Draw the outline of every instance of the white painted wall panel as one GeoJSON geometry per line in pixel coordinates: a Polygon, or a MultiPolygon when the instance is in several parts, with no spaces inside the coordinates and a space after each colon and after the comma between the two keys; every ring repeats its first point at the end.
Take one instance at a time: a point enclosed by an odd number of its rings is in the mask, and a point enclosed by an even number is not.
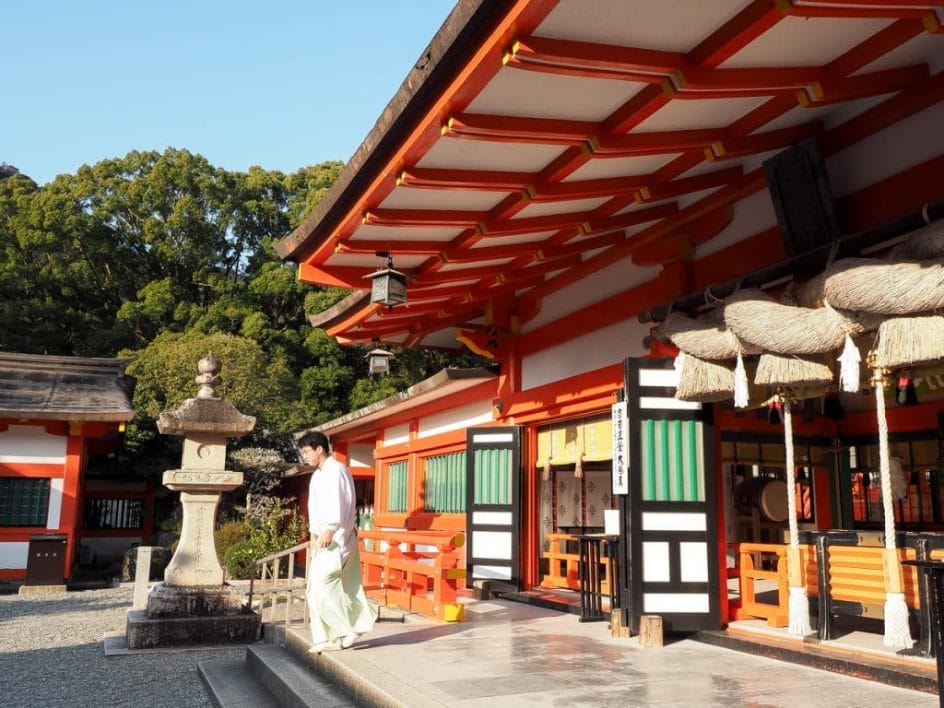
{"type": "Polygon", "coordinates": [[[493,421],[491,400],[478,401],[454,408],[450,408],[439,413],[424,417],[419,420],[417,437],[422,438],[455,430],[462,429],[493,421]]]}
{"type": "Polygon", "coordinates": [[[353,443],[348,446],[348,455],[350,466],[374,467],[374,445],[371,443],[353,443]]]}
{"type": "Polygon", "coordinates": [[[686,582],[708,582],[708,558],[707,544],[703,542],[681,542],[680,550],[681,581],[686,582]]]}
{"type": "Polygon", "coordinates": [[[482,578],[504,580],[511,580],[511,568],[507,566],[498,566],[475,564],[473,571],[473,576],[477,578],[482,578]]]}
{"type": "Polygon", "coordinates": [[[659,267],[644,267],[634,266],[627,258],[604,268],[572,285],[568,286],[557,292],[547,295],[542,301],[540,312],[536,317],[524,325],[523,332],[527,333],[587,306],[598,302],[602,307],[606,307],[606,299],[637,285],[656,278],[659,272],[659,267]]]}
{"type": "Polygon", "coordinates": [[[758,192],[736,203],[731,224],[718,235],[705,243],[698,246],[695,252],[695,260],[701,259],[777,225],[776,213],[769,193],[765,188],[758,192]]]}
{"type": "Polygon", "coordinates": [[[830,188],[834,197],[840,197],[859,190],[944,152],[944,105],[940,103],[850,146],[826,160],[826,169],[830,179],[830,188]]]}
{"type": "Polygon", "coordinates": [[[707,527],[706,514],[702,513],[647,512],[642,513],[642,528],[646,531],[706,531],[707,527]]]}
{"type": "Polygon", "coordinates": [[[667,582],[671,581],[669,546],[669,542],[643,542],[643,582],[667,582]]]}
{"type": "Polygon", "coordinates": [[[60,524],[64,484],[64,478],[52,478],[50,482],[47,522],[47,529],[58,529],[60,524]]]}
{"type": "Polygon", "coordinates": [[[475,557],[488,558],[502,560],[511,560],[512,556],[512,534],[509,532],[497,532],[473,531],[472,536],[472,546],[475,557]]]}
{"type": "Polygon", "coordinates": [[[689,613],[709,613],[710,605],[709,595],[705,593],[644,593],[643,597],[644,613],[680,612],[689,613]]]}
{"type": "Polygon", "coordinates": [[[649,334],[649,325],[640,323],[634,318],[599,330],[522,358],[522,388],[526,390],[549,383],[566,379],[579,374],[622,362],[625,357],[640,357],[648,352],[643,346],[643,339],[649,334]]]}
{"type": "Polygon", "coordinates": [[[51,435],[41,426],[11,425],[8,429],[0,434],[0,462],[5,463],[64,464],[67,447],[67,437],[51,435]]]}
{"type": "Polygon", "coordinates": [[[5,569],[25,569],[27,565],[28,553],[28,542],[0,542],[0,568],[5,569]]]}
{"type": "Polygon", "coordinates": [[[513,523],[512,512],[493,512],[473,511],[472,524],[500,525],[509,526],[513,523]]]}
{"type": "Polygon", "coordinates": [[[405,443],[409,441],[409,423],[405,423],[400,425],[390,427],[383,431],[383,442],[384,446],[388,446],[405,443]]]}

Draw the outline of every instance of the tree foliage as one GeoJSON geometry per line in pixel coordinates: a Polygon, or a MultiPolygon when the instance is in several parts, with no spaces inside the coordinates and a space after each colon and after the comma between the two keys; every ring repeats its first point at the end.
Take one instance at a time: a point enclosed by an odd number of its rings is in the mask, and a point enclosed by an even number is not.
{"type": "Polygon", "coordinates": [[[313,209],[340,172],[340,162],[326,162],[287,174],[255,167],[241,173],[218,168],[196,153],[170,148],[161,153],[136,151],[64,174],[42,187],[10,166],[0,165],[0,351],[88,356],[125,356],[133,359],[128,371],[138,379],[134,402],[138,416],[126,434],[126,453],[132,466],[159,472],[177,449],[156,433],[153,422],[159,413],[196,394],[196,362],[210,350],[223,361],[221,393],[246,414],[258,417],[257,431],[240,444],[285,450],[289,431],[328,420],[403,389],[447,365],[465,365],[478,358],[399,350],[394,376],[373,380],[366,374],[366,348],[343,347],[307,322],[307,314],[324,310],[347,294],[344,290],[308,286],[298,281],[296,267],[279,260],[272,243],[288,234],[313,209]]]}

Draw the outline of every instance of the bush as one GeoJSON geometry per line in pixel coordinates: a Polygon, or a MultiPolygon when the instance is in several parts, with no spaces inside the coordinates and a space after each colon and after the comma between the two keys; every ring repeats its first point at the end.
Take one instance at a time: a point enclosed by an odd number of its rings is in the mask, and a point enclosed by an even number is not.
{"type": "Polygon", "coordinates": [[[221,564],[231,579],[248,579],[252,575],[255,561],[261,558],[289,548],[299,543],[303,535],[303,522],[294,509],[285,509],[283,499],[271,498],[267,513],[244,521],[234,521],[224,524],[215,534],[217,551],[221,564]]]}

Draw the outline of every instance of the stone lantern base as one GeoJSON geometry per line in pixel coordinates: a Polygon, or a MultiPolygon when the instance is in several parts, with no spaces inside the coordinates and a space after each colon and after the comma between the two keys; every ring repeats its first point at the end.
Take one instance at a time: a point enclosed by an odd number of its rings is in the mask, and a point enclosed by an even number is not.
{"type": "Polygon", "coordinates": [[[158,584],[150,592],[147,610],[129,611],[127,619],[126,636],[129,649],[141,649],[188,645],[208,645],[234,643],[252,643],[258,639],[261,622],[258,614],[242,606],[242,596],[240,590],[228,585],[205,587],[181,587],[158,584]]]}

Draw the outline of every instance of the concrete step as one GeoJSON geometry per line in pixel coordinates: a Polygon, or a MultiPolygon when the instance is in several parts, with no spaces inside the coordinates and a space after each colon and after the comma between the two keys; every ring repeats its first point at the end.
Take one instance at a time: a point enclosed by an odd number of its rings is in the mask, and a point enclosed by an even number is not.
{"type": "Polygon", "coordinates": [[[207,688],[212,702],[218,708],[345,708],[356,705],[348,694],[325,677],[320,676],[301,660],[282,647],[269,644],[259,644],[247,648],[244,660],[199,662],[198,672],[207,688]]]}
{"type": "Polygon", "coordinates": [[[278,708],[279,705],[272,694],[248,672],[245,659],[228,661],[206,661],[198,663],[198,673],[207,689],[211,702],[218,708],[278,708]]]}
{"type": "Polygon", "coordinates": [[[246,667],[251,675],[264,686],[275,699],[278,705],[287,708],[332,708],[353,707],[357,705],[348,693],[324,676],[312,670],[312,668],[283,647],[269,644],[261,644],[248,647],[246,657],[246,667]]]}

